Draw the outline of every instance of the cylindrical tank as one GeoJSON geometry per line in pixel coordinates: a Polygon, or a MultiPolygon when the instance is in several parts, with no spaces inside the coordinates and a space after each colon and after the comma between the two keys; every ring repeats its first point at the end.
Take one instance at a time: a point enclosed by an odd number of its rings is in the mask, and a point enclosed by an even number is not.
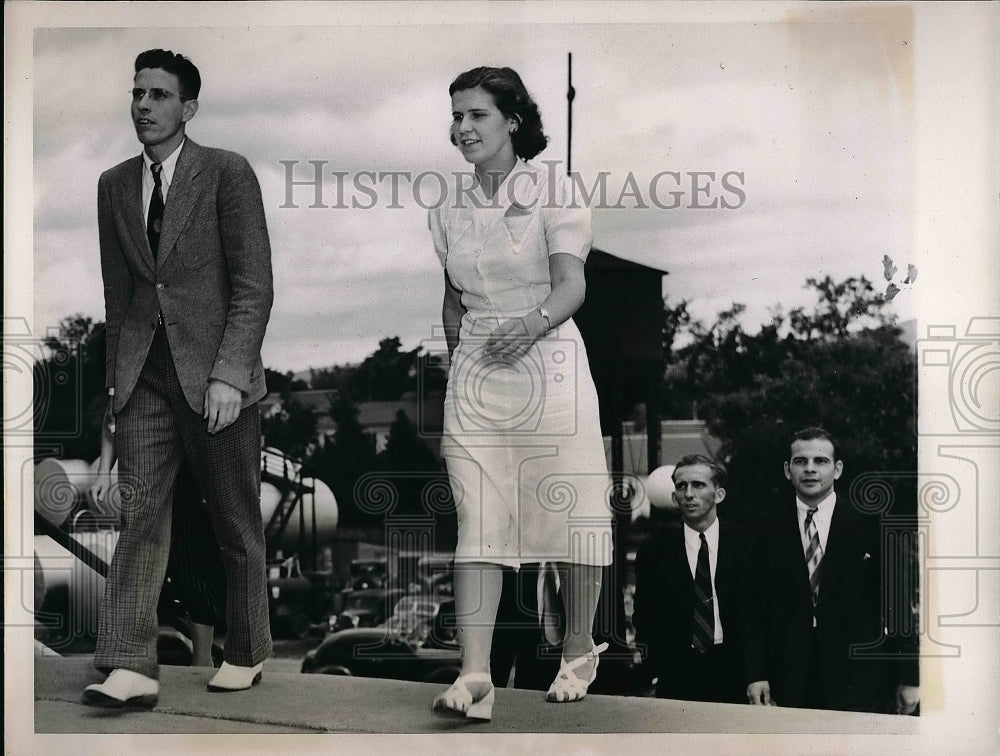
{"type": "Polygon", "coordinates": [[[646,492],[652,506],[669,511],[678,511],[678,508],[672,497],[675,489],[672,478],[675,466],[671,465],[664,465],[651,472],[646,481],[646,492]]]}
{"type": "Polygon", "coordinates": [[[633,495],[631,505],[631,517],[633,523],[639,518],[647,518],[650,516],[651,504],[647,489],[647,476],[631,476],[628,481],[631,485],[633,495]]]}
{"type": "Polygon", "coordinates": [[[90,464],[83,460],[46,458],[34,466],[34,509],[55,526],[63,526],[78,499],[85,496],[95,477],[90,464]]]}
{"type": "MultiPolygon", "coordinates": [[[[35,535],[34,540],[35,557],[40,565],[46,596],[59,597],[54,606],[50,597],[50,609],[58,613],[59,617],[43,615],[36,617],[37,624],[52,628],[58,637],[68,640],[96,635],[99,605],[103,594],[105,579],[70,552],[47,536],[35,535]]],[[[101,530],[94,532],[74,532],[71,537],[109,564],[117,541],[117,531],[101,530]]],[[[45,603],[44,599],[36,605],[36,611],[45,603]]]]}
{"type": "MultiPolygon", "coordinates": [[[[302,496],[299,506],[303,507],[302,512],[297,508],[292,514],[280,539],[276,543],[268,544],[271,549],[280,549],[287,553],[296,553],[299,549],[299,537],[302,519],[304,519],[306,543],[311,542],[313,527],[313,502],[315,501],[316,536],[319,543],[329,543],[334,537],[339,519],[339,511],[336,500],[330,488],[322,481],[306,477],[302,482],[303,489],[314,489],[315,493],[307,490],[302,496]]],[[[266,482],[261,484],[261,511],[263,520],[266,526],[282,498],[278,488],[266,482]]],[[[285,496],[292,496],[290,492],[285,496]]]]}

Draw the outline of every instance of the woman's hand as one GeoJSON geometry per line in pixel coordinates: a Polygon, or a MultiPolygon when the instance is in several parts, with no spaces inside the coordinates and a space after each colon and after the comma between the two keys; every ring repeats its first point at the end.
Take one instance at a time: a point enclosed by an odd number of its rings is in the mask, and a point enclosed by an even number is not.
{"type": "Polygon", "coordinates": [[[525,354],[530,348],[546,331],[546,321],[536,309],[527,315],[517,318],[513,318],[504,322],[490,334],[484,346],[484,354],[487,358],[507,363],[512,362],[525,354]]]}
{"type": "Polygon", "coordinates": [[[89,493],[99,510],[104,511],[105,500],[111,488],[111,475],[110,471],[100,471],[96,479],[89,489],[89,493]]]}

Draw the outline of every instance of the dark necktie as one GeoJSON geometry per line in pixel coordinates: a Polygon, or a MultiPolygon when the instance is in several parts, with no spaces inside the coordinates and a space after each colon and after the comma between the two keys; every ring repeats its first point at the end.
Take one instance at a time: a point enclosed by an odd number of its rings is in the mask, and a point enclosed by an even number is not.
{"type": "Polygon", "coordinates": [[[804,523],[804,528],[807,541],[806,558],[813,605],[813,625],[816,626],[816,619],[815,614],[818,601],[820,572],[820,568],[823,552],[816,524],[813,518],[818,509],[809,508],[804,523]]]}
{"type": "Polygon", "coordinates": [[[708,545],[703,532],[700,536],[700,544],[697,561],[695,577],[695,602],[692,627],[692,646],[703,654],[714,645],[715,632],[714,615],[714,605],[708,545]]]}
{"type": "Polygon", "coordinates": [[[154,187],[147,215],[147,234],[151,250],[154,258],[157,256],[164,209],[162,193],[161,163],[152,163],[151,168],[154,180],[154,187]]]}

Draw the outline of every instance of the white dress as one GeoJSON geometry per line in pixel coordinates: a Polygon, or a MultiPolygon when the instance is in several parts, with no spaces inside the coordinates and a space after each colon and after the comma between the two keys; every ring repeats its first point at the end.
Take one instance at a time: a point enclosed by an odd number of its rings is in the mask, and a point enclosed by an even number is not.
{"type": "Polygon", "coordinates": [[[536,342],[524,357],[508,365],[484,358],[484,340],[503,321],[529,313],[545,300],[551,290],[548,254],[569,253],[585,261],[591,245],[591,213],[578,198],[574,208],[568,183],[560,174],[519,162],[491,200],[478,189],[450,194],[442,206],[430,209],[429,223],[436,251],[468,310],[462,320],[459,344],[452,357],[445,403],[442,448],[458,513],[457,562],[488,562],[518,567],[521,563],[553,561],[595,565],[610,565],[612,556],[610,481],[600,429],[597,397],[582,337],[570,319],[536,342]]]}

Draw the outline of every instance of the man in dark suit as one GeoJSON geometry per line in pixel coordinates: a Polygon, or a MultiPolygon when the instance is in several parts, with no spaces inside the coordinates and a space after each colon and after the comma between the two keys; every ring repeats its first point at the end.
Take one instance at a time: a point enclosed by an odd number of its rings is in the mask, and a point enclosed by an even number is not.
{"type": "Polygon", "coordinates": [[[833,436],[821,428],[809,428],[794,434],[784,472],[796,492],[796,502],[784,502],[762,517],[759,533],[753,615],[759,620],[748,625],[747,648],[750,679],[746,694],[751,703],[858,711],[911,713],[919,701],[917,661],[898,655],[902,649],[898,638],[887,637],[886,628],[898,626],[900,618],[889,614],[911,611],[907,606],[892,606],[894,592],[885,590],[884,569],[882,543],[879,521],[858,512],[833,487],[844,471],[833,436]]]}
{"type": "Polygon", "coordinates": [[[726,498],[724,466],[702,455],[687,455],[678,462],[672,475],[675,487],[673,497],[683,519],[682,527],[649,540],[638,551],[636,561],[636,589],[632,611],[637,643],[643,650],[650,677],[657,677],[657,697],[687,700],[738,703],[746,700],[741,643],[742,628],[741,605],[744,577],[748,571],[746,537],[739,529],[717,518],[717,506],[726,498]]]}
{"type": "Polygon", "coordinates": [[[188,459],[205,499],[226,570],[228,632],[223,665],[208,685],[211,691],[247,689],[260,678],[261,663],[270,653],[263,529],[259,505],[260,468],[258,400],[266,394],[260,351],[273,298],[269,242],[258,181],[246,160],[233,153],[199,146],[185,136],[186,123],[197,114],[201,75],[190,61],[167,50],[149,50],[136,58],[131,116],[143,153],[103,173],[98,184],[99,236],[106,305],[108,410],[105,421],[115,426],[122,500],[120,532],[101,607],[95,668],[110,674],[102,684],[88,686],[83,700],[90,705],[150,707],[157,703],[156,602],[167,564],[172,490],[182,458],[188,459]]]}

